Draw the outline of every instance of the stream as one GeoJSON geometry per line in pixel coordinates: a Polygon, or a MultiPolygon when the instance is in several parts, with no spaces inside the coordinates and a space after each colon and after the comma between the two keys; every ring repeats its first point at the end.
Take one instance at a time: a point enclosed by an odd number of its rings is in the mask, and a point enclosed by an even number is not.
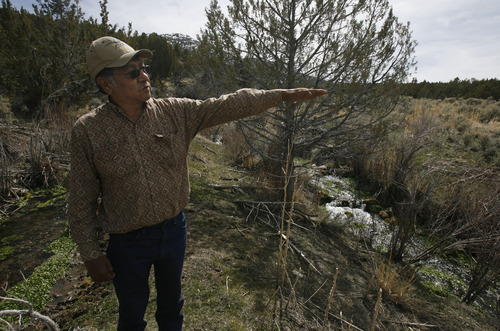
{"type": "Polygon", "coordinates": [[[66,228],[65,210],[61,206],[57,207],[49,203],[47,206],[39,207],[45,202],[37,201],[33,201],[18,211],[12,216],[7,219],[0,222],[0,285],[10,287],[23,280],[23,276],[28,278],[36,267],[42,264],[51,254],[44,252],[47,246],[61,235],[66,228]]]}
{"type": "MultiPolygon", "coordinates": [[[[355,193],[354,184],[349,179],[328,175],[315,180],[315,185],[328,192],[329,202],[324,206],[330,214],[331,220],[381,252],[387,252],[389,248],[392,234],[389,224],[377,215],[373,215],[366,211],[364,200],[355,193]]],[[[449,258],[439,258],[433,257],[414,266],[421,281],[445,292],[450,293],[460,298],[466,293],[470,276],[468,267],[460,263],[457,259],[449,258]]],[[[495,315],[497,301],[500,296],[500,288],[490,288],[477,298],[473,305],[495,315]]],[[[408,247],[407,256],[417,255],[426,245],[415,237],[408,247]]]]}

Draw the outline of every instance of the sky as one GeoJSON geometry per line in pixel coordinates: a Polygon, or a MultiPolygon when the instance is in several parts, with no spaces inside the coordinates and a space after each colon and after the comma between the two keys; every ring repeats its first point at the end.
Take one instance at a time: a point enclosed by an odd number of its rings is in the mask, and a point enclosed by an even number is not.
{"type": "MultiPolygon", "coordinates": [[[[431,82],[447,82],[457,77],[462,80],[467,79],[486,79],[493,78],[500,79],[500,0],[389,0],[400,22],[410,22],[410,28],[413,32],[412,36],[418,43],[415,53],[417,64],[416,71],[411,76],[421,82],[425,80],[431,82]]],[[[206,21],[205,10],[211,0],[149,0],[144,2],[135,0],[108,0],[109,22],[120,27],[127,27],[129,22],[132,22],[132,28],[140,33],[183,33],[195,38],[205,26],[206,21]]],[[[80,0],[80,4],[85,15],[100,20],[100,9],[99,0],[80,0]]],[[[36,0],[11,0],[12,5],[18,9],[22,7],[31,11],[33,4],[37,4],[36,0]]],[[[224,10],[230,4],[230,0],[219,0],[219,4],[224,10]]]]}

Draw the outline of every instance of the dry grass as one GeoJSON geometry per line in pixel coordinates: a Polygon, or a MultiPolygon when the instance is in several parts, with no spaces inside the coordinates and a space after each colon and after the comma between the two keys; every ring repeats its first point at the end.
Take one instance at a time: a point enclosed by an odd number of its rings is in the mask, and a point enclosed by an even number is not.
{"type": "Polygon", "coordinates": [[[414,275],[407,275],[408,272],[404,268],[389,261],[386,263],[380,263],[375,266],[374,274],[369,286],[369,288],[376,291],[381,290],[382,296],[384,299],[398,305],[406,305],[410,303],[413,293],[412,285],[414,281],[414,275]]]}

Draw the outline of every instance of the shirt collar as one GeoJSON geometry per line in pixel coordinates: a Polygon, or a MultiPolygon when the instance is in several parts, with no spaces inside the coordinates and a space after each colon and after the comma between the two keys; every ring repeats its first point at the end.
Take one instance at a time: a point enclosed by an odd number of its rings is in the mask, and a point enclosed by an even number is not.
{"type": "MultiPolygon", "coordinates": [[[[108,95],[108,101],[107,106],[108,108],[121,116],[122,116],[128,120],[127,116],[125,114],[119,105],[115,103],[111,97],[111,96],[108,95]]],[[[143,107],[143,115],[145,111],[146,112],[147,109],[150,105],[150,100],[153,98],[149,98],[144,104],[143,107]]]]}

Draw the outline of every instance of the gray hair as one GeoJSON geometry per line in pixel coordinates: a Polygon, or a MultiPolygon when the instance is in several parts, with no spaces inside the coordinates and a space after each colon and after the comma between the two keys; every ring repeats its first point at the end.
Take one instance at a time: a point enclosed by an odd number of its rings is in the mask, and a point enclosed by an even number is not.
{"type": "MultiPolygon", "coordinates": [[[[111,68],[106,68],[102,70],[97,74],[96,79],[99,77],[107,78],[105,79],[109,80],[115,87],[116,85],[113,74],[113,69],[111,68]]],[[[96,82],[96,84],[99,90],[102,94],[107,94],[97,82],[97,80],[96,82]]]]}

